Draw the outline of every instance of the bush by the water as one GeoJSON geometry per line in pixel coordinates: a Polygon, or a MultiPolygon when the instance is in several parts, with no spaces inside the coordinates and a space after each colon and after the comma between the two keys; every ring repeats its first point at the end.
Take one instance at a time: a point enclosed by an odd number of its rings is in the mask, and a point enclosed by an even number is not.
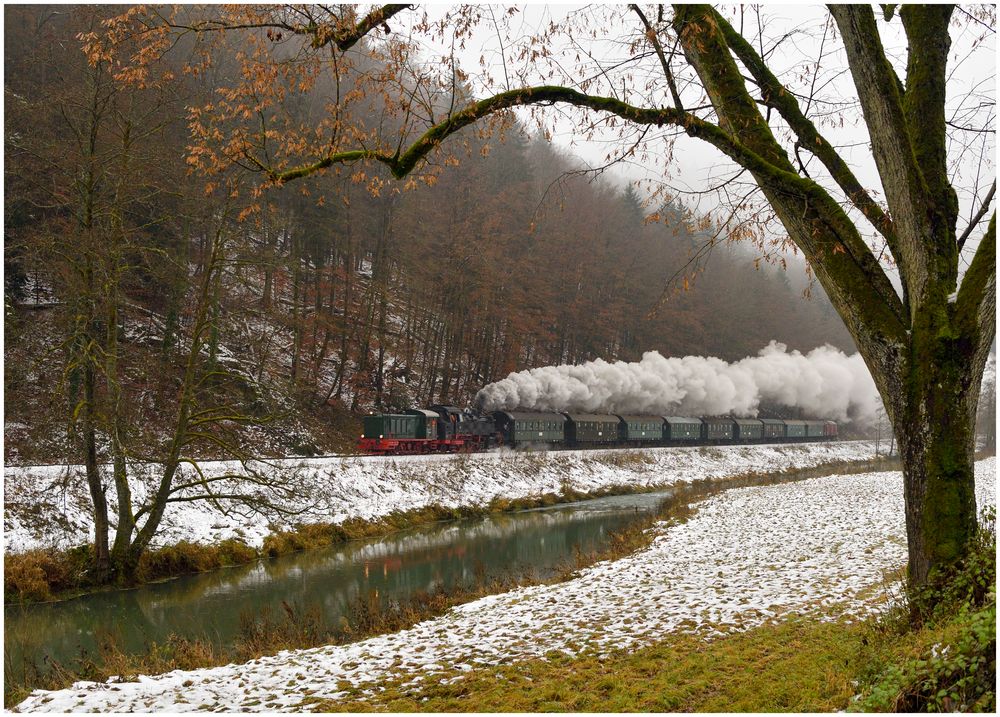
{"type": "Polygon", "coordinates": [[[247,563],[257,558],[257,553],[254,549],[242,542],[234,539],[228,539],[216,544],[208,545],[184,541],[146,553],[141,557],[138,574],[141,581],[152,581],[190,573],[203,572],[221,567],[247,563]]]}
{"type": "Polygon", "coordinates": [[[91,546],[81,546],[65,551],[33,550],[22,553],[6,555],[4,559],[4,593],[6,598],[24,602],[46,601],[63,591],[78,588],[87,584],[87,575],[91,565],[93,551],[91,546]]]}
{"type": "Polygon", "coordinates": [[[939,712],[957,711],[996,712],[996,545],[995,508],[989,507],[984,512],[972,550],[959,566],[949,573],[936,576],[930,587],[910,596],[909,604],[902,604],[880,621],[873,642],[893,642],[905,636],[910,647],[901,660],[899,654],[874,677],[871,685],[853,707],[853,711],[939,712]],[[904,635],[914,620],[920,626],[910,635],[904,635]]]}

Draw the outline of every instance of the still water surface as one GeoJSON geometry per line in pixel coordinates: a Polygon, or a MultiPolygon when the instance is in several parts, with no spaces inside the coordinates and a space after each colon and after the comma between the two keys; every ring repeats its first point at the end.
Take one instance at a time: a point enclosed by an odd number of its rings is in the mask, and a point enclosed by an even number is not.
{"type": "Polygon", "coordinates": [[[151,643],[163,644],[170,635],[206,639],[218,646],[229,644],[239,633],[241,620],[268,612],[276,618],[281,617],[283,601],[296,610],[319,607],[326,625],[336,626],[351,604],[360,598],[375,598],[380,601],[403,600],[417,592],[473,584],[477,578],[529,574],[544,580],[570,565],[577,551],[589,552],[606,546],[610,534],[656,510],[668,496],[669,492],[610,497],[483,518],[433,524],[379,538],[351,542],[127,590],[93,594],[57,603],[5,607],[5,664],[9,675],[19,675],[28,661],[42,668],[46,657],[66,665],[85,652],[92,654],[102,633],[112,633],[120,649],[132,653],[144,652],[151,643]]]}

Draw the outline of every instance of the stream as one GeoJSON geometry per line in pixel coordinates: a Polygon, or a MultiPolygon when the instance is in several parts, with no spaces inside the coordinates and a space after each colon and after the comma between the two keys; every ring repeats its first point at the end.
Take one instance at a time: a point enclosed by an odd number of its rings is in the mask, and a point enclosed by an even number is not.
{"type": "Polygon", "coordinates": [[[479,580],[529,575],[542,580],[553,577],[572,565],[577,552],[588,553],[607,546],[610,534],[651,514],[670,496],[670,491],[608,497],[480,518],[436,523],[372,539],[359,540],[125,590],[95,593],[60,602],[4,606],[4,644],[6,677],[19,677],[29,663],[44,669],[48,660],[67,665],[84,654],[95,654],[99,640],[112,636],[119,650],[132,654],[146,652],[152,643],[164,644],[170,635],[209,641],[218,647],[233,643],[247,619],[269,614],[274,621],[282,620],[284,611],[320,610],[325,625],[337,626],[353,602],[360,600],[403,601],[418,592],[473,585],[479,580]]]}

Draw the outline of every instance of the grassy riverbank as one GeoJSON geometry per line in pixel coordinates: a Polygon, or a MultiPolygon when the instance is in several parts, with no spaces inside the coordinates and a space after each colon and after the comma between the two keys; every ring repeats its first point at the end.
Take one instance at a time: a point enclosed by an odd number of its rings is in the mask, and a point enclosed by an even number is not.
{"type": "MultiPolygon", "coordinates": [[[[380,537],[404,530],[441,521],[471,518],[602,497],[677,488],[672,486],[620,484],[582,492],[565,485],[559,492],[518,499],[494,498],[488,505],[451,507],[435,505],[391,513],[376,520],[352,518],[339,523],[315,523],[298,525],[288,530],[276,531],[265,537],[259,549],[238,539],[230,539],[211,544],[183,541],[147,552],[140,563],[137,585],[256,561],[359,539],[380,537]]],[[[66,551],[36,550],[6,555],[4,562],[4,593],[6,601],[24,603],[65,599],[109,588],[89,581],[92,547],[84,545],[66,551]]],[[[844,474],[895,469],[899,463],[888,459],[873,461],[825,463],[814,467],[788,470],[777,473],[748,473],[721,480],[703,480],[682,484],[702,492],[717,487],[735,487],[777,480],[795,480],[840,473],[844,474]]],[[[642,451],[616,451],[601,456],[601,460],[624,466],[649,461],[642,451]]]]}
{"type": "Polygon", "coordinates": [[[900,635],[889,631],[878,621],[855,624],[798,618],[708,642],[692,636],[674,636],[652,646],[601,658],[590,656],[574,659],[557,652],[549,658],[476,671],[470,675],[453,675],[455,682],[407,687],[389,684],[384,692],[367,699],[305,703],[302,707],[316,711],[469,712],[509,711],[514,712],[572,711],[577,712],[757,712],[903,711],[955,709],[962,703],[968,711],[994,712],[995,663],[981,679],[970,669],[953,670],[943,659],[933,657],[945,647],[976,641],[968,655],[986,660],[995,647],[995,609],[992,614],[993,642],[979,639],[973,622],[957,613],[936,625],[900,635]],[[923,683],[943,667],[952,677],[927,691],[923,683]],[[951,694],[964,695],[968,702],[944,701],[951,694]],[[909,673],[907,680],[897,682],[893,675],[909,673]],[[862,701],[854,701],[857,694],[867,695],[862,701]],[[971,684],[954,687],[965,679],[971,684]]]}
{"type": "Polygon", "coordinates": [[[439,676],[435,681],[390,683],[373,695],[338,701],[305,702],[302,707],[319,711],[449,712],[453,711],[698,712],[951,711],[996,712],[996,547],[995,518],[989,517],[974,550],[961,569],[935,590],[945,599],[914,628],[908,619],[911,605],[902,599],[883,615],[860,622],[826,621],[816,617],[798,617],[709,641],[690,635],[673,635],[651,646],[604,656],[588,655],[574,658],[555,652],[542,659],[439,676]]]}

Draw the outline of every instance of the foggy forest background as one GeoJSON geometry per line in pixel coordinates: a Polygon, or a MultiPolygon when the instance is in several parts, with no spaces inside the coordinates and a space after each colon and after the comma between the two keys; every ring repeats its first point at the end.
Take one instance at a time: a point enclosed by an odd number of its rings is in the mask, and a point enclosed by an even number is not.
{"type": "MultiPolygon", "coordinates": [[[[210,333],[201,354],[222,379],[205,381],[199,389],[254,420],[219,421],[229,440],[258,455],[310,454],[343,449],[353,442],[359,412],[436,403],[466,405],[483,385],[525,368],[601,358],[635,360],[651,349],[668,356],[711,355],[730,361],[754,354],[773,339],[803,351],[828,343],[850,353],[855,347],[818,285],[811,285],[799,262],[788,268],[756,263],[754,251],[724,240],[704,251],[716,230],[686,209],[684,196],[660,206],[644,206],[638,192],[611,177],[582,172],[582,162],[521,126],[503,140],[464,130],[465,157],[432,182],[397,182],[377,167],[346,167],[258,197],[205,192],[205,179],[189,171],[189,110],[211,101],[225,76],[238,70],[235,58],[216,57],[210,73],[180,78],[168,91],[123,87],[85,59],[77,36],[95,29],[116,8],[11,6],[5,7],[5,460],[25,463],[69,460],[80,451],[74,413],[82,389],[77,361],[81,316],[102,316],[89,326],[105,332],[114,324],[117,370],[130,398],[119,410],[138,454],[164,437],[184,365],[200,289],[219,236],[225,236],[225,262],[208,286],[210,333]],[[680,278],[702,268],[686,291],[680,278]]],[[[304,120],[319,109],[304,104],[291,109],[304,120]]],[[[196,451],[211,456],[218,447],[209,441],[196,451]]]]}

